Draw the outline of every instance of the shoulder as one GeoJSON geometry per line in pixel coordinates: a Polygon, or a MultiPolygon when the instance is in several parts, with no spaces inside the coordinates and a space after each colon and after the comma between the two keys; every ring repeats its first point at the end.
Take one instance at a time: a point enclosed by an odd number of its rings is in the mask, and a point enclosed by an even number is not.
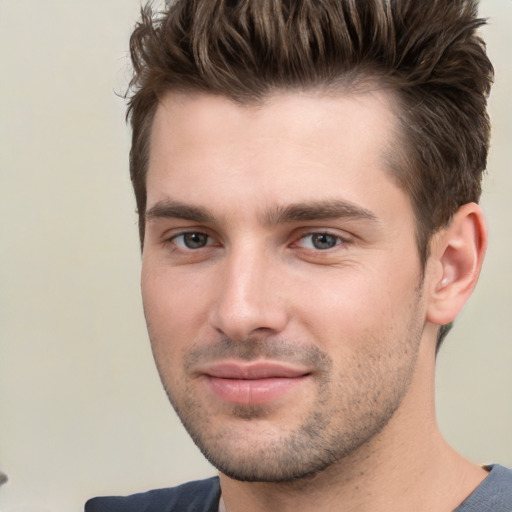
{"type": "Polygon", "coordinates": [[[489,474],[475,490],[454,512],[480,512],[484,510],[491,512],[512,512],[512,470],[497,464],[496,465],[488,466],[489,474]]]}
{"type": "Polygon", "coordinates": [[[218,477],[213,477],[208,479],[190,482],[170,488],[157,489],[124,497],[118,496],[92,498],[85,504],[85,512],[170,512],[174,511],[185,512],[217,512],[220,495],[220,486],[218,477]]]}

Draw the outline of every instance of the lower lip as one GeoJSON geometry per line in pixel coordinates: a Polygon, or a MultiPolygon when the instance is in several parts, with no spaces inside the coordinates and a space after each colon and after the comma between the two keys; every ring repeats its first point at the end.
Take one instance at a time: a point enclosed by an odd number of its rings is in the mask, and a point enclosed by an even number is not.
{"type": "Polygon", "coordinates": [[[207,376],[207,382],[214,395],[222,400],[233,404],[240,405],[253,406],[267,404],[280,398],[306,381],[308,375],[291,378],[279,378],[281,377],[258,379],[230,379],[207,376]]]}

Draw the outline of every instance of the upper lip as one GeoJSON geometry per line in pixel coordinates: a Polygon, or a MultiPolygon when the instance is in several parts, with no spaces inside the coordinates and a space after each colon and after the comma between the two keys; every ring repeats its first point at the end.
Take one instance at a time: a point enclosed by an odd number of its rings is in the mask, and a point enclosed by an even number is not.
{"type": "Polygon", "coordinates": [[[308,375],[311,371],[278,362],[268,361],[258,361],[249,363],[224,361],[206,366],[199,372],[211,377],[230,379],[251,380],[274,378],[296,378],[308,375]]]}

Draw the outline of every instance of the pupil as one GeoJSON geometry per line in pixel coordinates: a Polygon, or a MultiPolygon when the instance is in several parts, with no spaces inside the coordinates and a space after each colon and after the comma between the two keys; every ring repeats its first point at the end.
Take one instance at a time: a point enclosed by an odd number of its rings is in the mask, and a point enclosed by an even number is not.
{"type": "Polygon", "coordinates": [[[207,235],[203,233],[188,233],[184,235],[184,242],[187,248],[194,249],[200,248],[205,246],[207,242],[207,235]]]}
{"type": "Polygon", "coordinates": [[[334,247],[336,244],[337,240],[335,236],[327,234],[317,234],[313,236],[313,245],[318,249],[328,249],[334,247]]]}

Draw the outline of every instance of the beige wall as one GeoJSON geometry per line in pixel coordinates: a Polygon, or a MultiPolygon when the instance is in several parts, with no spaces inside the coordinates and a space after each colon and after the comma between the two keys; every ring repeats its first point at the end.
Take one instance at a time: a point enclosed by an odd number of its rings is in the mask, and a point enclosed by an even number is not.
{"type": "MultiPolygon", "coordinates": [[[[10,476],[10,482],[0,489],[0,511],[80,511],[86,497],[103,493],[124,493],[172,484],[213,473],[181,428],[161,390],[151,357],[141,311],[138,284],[139,261],[133,199],[127,174],[128,131],[123,122],[124,105],[112,92],[124,86],[128,36],[138,10],[138,0],[0,0],[0,337],[0,468],[10,476]]],[[[494,129],[494,140],[483,204],[489,220],[491,240],[489,255],[478,290],[448,340],[439,360],[439,419],[446,436],[460,451],[478,462],[497,461],[512,466],[512,272],[512,176],[511,171],[512,91],[512,2],[508,0],[484,0],[481,11],[492,19],[486,34],[497,71],[497,81],[491,104],[494,129]]]]}

